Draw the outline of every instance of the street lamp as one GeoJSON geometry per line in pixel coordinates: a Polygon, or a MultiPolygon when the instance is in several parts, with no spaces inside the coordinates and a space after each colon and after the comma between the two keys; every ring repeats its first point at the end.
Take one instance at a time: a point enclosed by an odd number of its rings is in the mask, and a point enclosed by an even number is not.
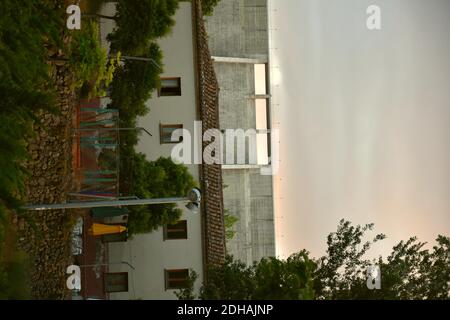
{"type": "Polygon", "coordinates": [[[76,202],[56,204],[50,204],[28,205],[22,207],[22,209],[34,211],[52,210],[71,209],[96,208],[101,207],[117,207],[126,206],[147,205],[162,204],[185,203],[187,208],[194,212],[198,212],[200,206],[201,196],[201,191],[197,188],[193,188],[186,197],[161,198],[145,199],[119,200],[90,201],[82,202],[76,202]]]}
{"type": "Polygon", "coordinates": [[[196,188],[194,188],[189,192],[188,197],[190,200],[191,201],[186,204],[186,208],[187,208],[194,213],[198,213],[198,212],[200,205],[201,197],[201,193],[200,189],[196,188]]]}

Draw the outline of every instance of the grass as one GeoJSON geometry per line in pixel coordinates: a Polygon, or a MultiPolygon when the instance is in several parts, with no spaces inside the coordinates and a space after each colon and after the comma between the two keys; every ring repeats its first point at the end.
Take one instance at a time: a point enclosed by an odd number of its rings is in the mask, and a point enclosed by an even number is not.
{"type": "Polygon", "coordinates": [[[84,12],[90,14],[98,13],[102,7],[107,1],[105,0],[82,0],[80,3],[80,7],[83,13],[84,12]]]}
{"type": "Polygon", "coordinates": [[[53,81],[49,76],[51,68],[47,62],[49,49],[62,49],[67,52],[62,40],[65,27],[65,8],[59,6],[60,0],[29,0],[19,2],[15,0],[2,0],[0,7],[0,98],[0,172],[0,299],[25,299],[30,297],[29,262],[26,253],[17,249],[15,231],[12,221],[15,216],[28,217],[20,208],[26,201],[26,182],[28,175],[25,165],[29,158],[27,143],[34,135],[33,124],[38,123],[37,113],[42,110],[56,112],[55,99],[57,95],[53,81]]]}
{"type": "Polygon", "coordinates": [[[25,252],[17,250],[16,243],[16,230],[11,225],[12,214],[8,212],[5,219],[9,227],[5,231],[3,241],[0,245],[0,300],[11,299],[29,299],[31,296],[30,267],[29,258],[25,252]]]}
{"type": "MultiPolygon", "coordinates": [[[[33,134],[32,123],[38,120],[35,115],[38,110],[54,110],[53,105],[55,94],[53,88],[49,84],[49,67],[46,62],[47,58],[47,48],[61,45],[60,34],[64,13],[55,9],[56,0],[31,0],[24,2],[18,2],[14,0],[2,0],[0,8],[0,94],[2,98],[0,102],[0,250],[0,257],[4,256],[3,251],[9,250],[12,244],[7,242],[7,236],[10,231],[11,220],[9,216],[13,214],[20,214],[19,208],[25,200],[25,182],[28,174],[25,168],[24,164],[28,158],[26,143],[33,134]]],[[[2,285],[7,285],[11,279],[15,279],[20,268],[22,257],[20,253],[9,260],[2,259],[0,263],[2,285]]]]}

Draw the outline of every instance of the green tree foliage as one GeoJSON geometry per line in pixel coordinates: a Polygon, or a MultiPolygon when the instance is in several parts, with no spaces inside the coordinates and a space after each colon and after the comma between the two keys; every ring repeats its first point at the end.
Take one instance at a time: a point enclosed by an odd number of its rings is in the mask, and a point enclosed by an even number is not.
{"type": "Polygon", "coordinates": [[[149,49],[144,57],[152,58],[155,62],[146,61],[126,60],[122,66],[116,69],[114,80],[111,85],[110,96],[112,100],[111,107],[120,109],[121,120],[128,124],[137,117],[146,115],[150,110],[146,105],[146,101],[151,98],[152,92],[159,84],[159,75],[161,71],[158,65],[162,66],[162,53],[159,47],[156,43],[151,43],[149,49]]]}
{"type": "Polygon", "coordinates": [[[377,298],[384,299],[450,299],[450,237],[439,236],[436,240],[436,244],[431,251],[424,249],[425,243],[420,242],[414,237],[405,242],[401,242],[393,248],[393,252],[388,256],[387,261],[378,261],[382,274],[381,289],[370,293],[377,298]]]}
{"type": "Polygon", "coordinates": [[[87,88],[89,98],[90,97],[104,96],[106,93],[105,88],[108,88],[113,79],[113,75],[116,69],[119,65],[120,57],[120,51],[113,57],[108,59],[108,55],[106,49],[102,48],[99,42],[99,24],[93,21],[87,21],[81,30],[73,32],[69,56],[69,62],[73,70],[75,77],[74,88],[87,88]]]}
{"type": "Polygon", "coordinates": [[[12,299],[13,300],[21,300],[30,299],[31,295],[31,280],[29,274],[30,265],[28,256],[22,251],[16,251],[11,260],[6,263],[4,267],[0,266],[0,300],[12,299]]]}
{"type": "MultiPolygon", "coordinates": [[[[151,43],[149,49],[144,57],[152,58],[154,63],[147,61],[126,60],[123,65],[116,69],[110,89],[110,97],[112,101],[109,107],[118,109],[120,113],[120,126],[124,128],[133,128],[137,126],[137,117],[146,115],[149,111],[149,107],[146,103],[151,97],[154,90],[158,87],[160,79],[159,75],[161,71],[160,66],[162,66],[162,53],[159,47],[156,43],[151,43]]],[[[120,154],[121,158],[120,165],[120,183],[122,192],[130,194],[131,190],[131,182],[129,177],[132,175],[132,160],[134,156],[134,147],[137,143],[138,139],[138,135],[136,131],[125,131],[121,134],[120,145],[120,154]]]]}
{"type": "MultiPolygon", "coordinates": [[[[226,256],[225,263],[221,266],[208,267],[207,274],[208,281],[204,283],[200,291],[199,298],[205,300],[264,300],[271,299],[275,300],[286,299],[311,299],[314,297],[313,292],[313,280],[312,276],[315,266],[314,262],[310,260],[306,251],[302,251],[286,260],[281,260],[274,258],[267,258],[263,259],[258,263],[248,266],[230,256],[226,256]]],[[[193,291],[188,295],[185,288],[182,296],[179,291],[177,295],[180,298],[193,295],[193,291]]]]}
{"type": "Polygon", "coordinates": [[[236,233],[237,232],[233,230],[234,225],[236,224],[239,219],[235,216],[231,214],[229,214],[228,210],[225,210],[224,215],[224,222],[225,226],[226,238],[228,240],[232,240],[234,237],[236,233]]]}
{"type": "Polygon", "coordinates": [[[88,0],[87,3],[87,13],[90,14],[94,14],[100,11],[102,7],[105,3],[109,2],[111,1],[105,0],[88,0]]]}
{"type": "Polygon", "coordinates": [[[353,227],[348,221],[341,220],[337,232],[328,235],[328,246],[327,255],[318,260],[318,269],[315,276],[315,290],[317,299],[449,299],[450,287],[450,237],[438,236],[432,251],[424,249],[425,243],[420,242],[414,237],[406,241],[402,241],[394,247],[391,253],[385,260],[381,257],[375,260],[364,259],[364,254],[368,251],[373,243],[386,237],[381,234],[377,235],[372,242],[363,242],[366,231],[373,229],[373,224],[353,227]],[[379,264],[381,272],[381,290],[369,290],[366,285],[367,277],[366,272],[368,265],[379,264]]]}
{"type": "Polygon", "coordinates": [[[214,9],[221,0],[201,0],[202,4],[203,14],[209,16],[211,16],[213,13],[214,9]]]}
{"type": "MultiPolygon", "coordinates": [[[[144,154],[135,154],[133,161],[133,173],[132,177],[133,185],[133,194],[141,198],[185,197],[196,184],[194,180],[187,168],[183,165],[174,163],[171,159],[162,157],[155,161],[146,161],[144,154]]],[[[132,206],[128,225],[130,234],[143,233],[147,233],[152,231],[163,225],[178,222],[182,212],[175,204],[163,204],[147,206],[133,207],[132,206]]]]}
{"type": "Polygon", "coordinates": [[[313,283],[313,275],[316,265],[309,257],[307,251],[302,251],[291,256],[286,260],[281,260],[272,257],[263,259],[255,266],[255,288],[252,297],[253,300],[262,300],[266,299],[275,300],[310,300],[314,298],[313,283]]]}
{"type": "Polygon", "coordinates": [[[179,300],[193,300],[196,298],[194,292],[194,286],[196,279],[197,281],[198,275],[196,271],[191,269],[190,271],[189,269],[189,279],[188,279],[186,287],[175,292],[175,294],[179,300]]]}
{"type": "MultiPolygon", "coordinates": [[[[203,299],[335,299],[450,299],[450,237],[438,236],[436,243],[432,250],[424,249],[425,243],[418,242],[416,238],[411,238],[396,245],[385,261],[382,257],[371,260],[364,257],[373,244],[385,238],[384,234],[378,234],[370,241],[365,241],[368,231],[373,230],[373,224],[353,226],[349,221],[341,220],[336,231],[327,236],[327,254],[319,259],[310,259],[307,251],[304,250],[284,260],[273,258],[265,258],[252,266],[248,266],[228,256],[223,266],[209,268],[207,272],[208,281],[203,284],[198,298],[203,299]],[[381,271],[381,290],[371,290],[367,289],[367,267],[377,264],[381,271]]],[[[182,296],[188,296],[185,291],[182,296]]]]}
{"type": "Polygon", "coordinates": [[[356,297],[352,295],[357,292],[362,286],[366,288],[366,282],[362,283],[361,280],[366,278],[366,269],[374,262],[363,258],[374,243],[385,238],[385,235],[381,234],[376,235],[372,241],[363,241],[366,232],[372,230],[375,225],[372,224],[352,226],[349,221],[341,220],[338,226],[337,231],[329,234],[327,238],[327,255],[318,259],[318,269],[316,273],[315,289],[316,293],[319,298],[334,299],[351,299],[356,297]]]}
{"type": "Polygon", "coordinates": [[[199,298],[206,300],[229,300],[233,299],[240,300],[247,300],[251,299],[254,289],[254,275],[255,271],[253,266],[249,267],[238,260],[236,260],[231,256],[227,256],[222,267],[214,266],[208,268],[207,273],[208,281],[204,283],[201,289],[199,298]]]}
{"type": "MultiPolygon", "coordinates": [[[[146,103],[151,97],[152,92],[159,86],[160,75],[163,71],[162,53],[155,40],[169,33],[175,22],[172,18],[178,7],[178,0],[118,0],[116,17],[110,17],[116,21],[116,27],[113,33],[108,36],[113,52],[122,52],[126,56],[130,56],[134,58],[147,58],[151,61],[143,61],[126,58],[124,64],[116,69],[110,90],[110,97],[112,101],[109,107],[119,109],[120,113],[120,126],[129,128],[136,127],[137,117],[146,115],[150,110],[146,103]]],[[[120,179],[121,191],[125,193],[131,193],[132,183],[129,178],[132,174],[132,166],[134,155],[134,147],[138,140],[137,132],[127,131],[121,134],[120,151],[121,158],[120,169],[120,179]]],[[[141,212],[142,217],[146,215],[141,212]]]]}
{"type": "Polygon", "coordinates": [[[178,8],[178,4],[179,0],[119,0],[117,6],[117,13],[114,18],[117,27],[113,33],[108,35],[108,39],[111,43],[111,47],[113,51],[120,51],[129,54],[139,54],[149,47],[150,42],[169,33],[175,22],[172,17],[178,8]]]}
{"type": "Polygon", "coordinates": [[[54,98],[54,88],[49,87],[49,81],[47,59],[47,48],[60,44],[60,27],[63,23],[61,12],[55,9],[54,2],[49,0],[33,0],[22,2],[11,0],[1,0],[0,5],[0,147],[0,225],[4,222],[4,215],[5,209],[17,209],[24,196],[24,182],[26,171],[23,166],[24,161],[27,157],[26,146],[26,140],[32,134],[31,125],[35,117],[35,112],[40,109],[52,109],[54,98]]]}

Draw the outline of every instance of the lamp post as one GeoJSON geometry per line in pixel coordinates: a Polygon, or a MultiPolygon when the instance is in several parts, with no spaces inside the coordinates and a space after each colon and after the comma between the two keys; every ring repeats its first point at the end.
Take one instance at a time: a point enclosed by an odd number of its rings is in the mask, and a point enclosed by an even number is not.
{"type": "Polygon", "coordinates": [[[28,205],[22,207],[22,209],[34,211],[52,210],[71,209],[96,208],[101,207],[118,207],[125,206],[148,205],[160,204],[181,203],[186,203],[186,207],[192,211],[196,212],[200,206],[201,196],[201,191],[197,188],[193,188],[186,197],[162,198],[144,199],[122,200],[87,201],[83,202],[76,202],[56,204],[50,204],[28,205]]]}

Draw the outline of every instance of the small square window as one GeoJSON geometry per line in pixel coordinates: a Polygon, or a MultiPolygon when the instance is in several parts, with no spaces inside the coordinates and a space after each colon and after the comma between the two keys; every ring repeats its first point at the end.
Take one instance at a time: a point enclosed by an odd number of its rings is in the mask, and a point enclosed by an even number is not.
{"type": "Polygon", "coordinates": [[[183,138],[182,134],[176,139],[172,140],[172,136],[174,131],[179,129],[183,129],[183,125],[179,124],[172,124],[166,125],[160,124],[160,143],[163,144],[168,144],[179,143],[183,141],[183,138]]]}
{"type": "Polygon", "coordinates": [[[189,276],[189,270],[187,269],[176,269],[174,270],[165,270],[165,284],[166,290],[175,289],[182,289],[187,288],[188,284],[189,276]]]}
{"type": "Polygon", "coordinates": [[[168,224],[164,226],[164,240],[172,240],[187,239],[187,221],[185,220],[181,220],[174,224],[168,224]]]}
{"type": "Polygon", "coordinates": [[[181,96],[181,78],[177,77],[173,77],[175,78],[161,78],[160,89],[159,87],[158,94],[160,96],[181,96]]]}
{"type": "Polygon", "coordinates": [[[109,293],[118,292],[128,292],[128,275],[127,271],[122,273],[105,273],[104,278],[104,283],[105,291],[109,293]]]}

